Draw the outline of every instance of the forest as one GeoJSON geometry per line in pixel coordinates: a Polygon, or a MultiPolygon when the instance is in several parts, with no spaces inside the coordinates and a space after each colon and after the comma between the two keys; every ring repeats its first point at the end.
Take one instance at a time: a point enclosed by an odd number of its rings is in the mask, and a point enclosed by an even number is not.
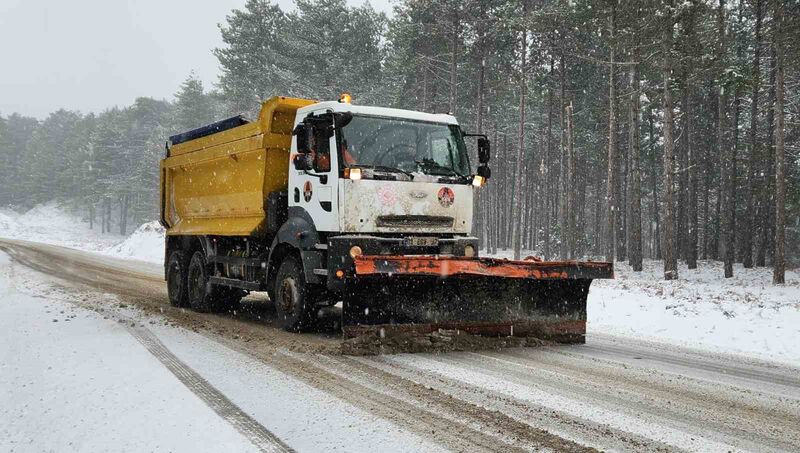
{"type": "Polygon", "coordinates": [[[277,94],[331,101],[346,91],[356,103],[455,114],[465,131],[487,134],[492,142],[492,179],[479,193],[473,231],[489,254],[509,248],[517,258],[533,253],[547,259],[584,258],[626,261],[640,271],[643,259],[664,260],[664,279],[678,279],[678,260],[694,268],[699,260],[723,260],[725,277],[732,276],[735,262],[747,267],[773,266],[775,283],[783,282],[784,269],[800,263],[800,0],[568,0],[399,0],[390,18],[368,5],[350,7],[345,0],[295,0],[295,8],[287,12],[268,0],[247,0],[244,7],[220,18],[221,47],[209,50],[219,59],[220,78],[210,87],[190,73],[171,99],[137,98],[133,104],[90,113],[61,109],[41,120],[0,111],[0,205],[22,209],[55,199],[79,209],[96,228],[110,230],[112,223],[121,232],[158,217],[158,167],[167,137],[238,113],[253,118],[261,101],[277,94]]]}

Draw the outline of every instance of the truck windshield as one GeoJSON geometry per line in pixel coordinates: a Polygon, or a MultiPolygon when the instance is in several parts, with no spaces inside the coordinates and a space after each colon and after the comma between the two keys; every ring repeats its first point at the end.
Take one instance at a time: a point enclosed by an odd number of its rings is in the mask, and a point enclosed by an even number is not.
{"type": "Polygon", "coordinates": [[[443,176],[467,176],[470,171],[466,148],[459,126],[453,125],[418,121],[403,119],[358,115],[354,115],[352,121],[341,130],[339,144],[342,162],[349,167],[367,167],[411,173],[419,172],[430,175],[443,176]]]}

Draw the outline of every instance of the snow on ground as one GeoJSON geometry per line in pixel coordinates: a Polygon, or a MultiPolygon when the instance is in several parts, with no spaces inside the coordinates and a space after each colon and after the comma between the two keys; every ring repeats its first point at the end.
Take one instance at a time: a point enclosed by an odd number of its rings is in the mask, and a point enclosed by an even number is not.
{"type": "Polygon", "coordinates": [[[46,278],[12,263],[8,256],[0,252],[0,452],[54,451],[104,452],[109,451],[238,452],[260,451],[252,443],[180,381],[114,317],[120,314],[152,333],[179,359],[248,415],[297,451],[342,451],[367,452],[397,445],[408,451],[442,451],[437,445],[312,387],[261,362],[234,351],[199,334],[178,328],[115,303],[110,295],[104,314],[77,307],[67,301],[86,298],[54,287],[46,278]]]}
{"type": "Polygon", "coordinates": [[[786,272],[786,285],[772,285],[772,268],[745,269],[740,265],[735,265],[733,278],[723,279],[722,262],[700,261],[696,270],[690,270],[683,264],[679,265],[679,280],[663,281],[663,263],[659,261],[645,261],[643,273],[636,273],[625,263],[615,263],[616,281],[595,281],[590,291],[588,306],[589,332],[600,332],[652,340],[722,352],[730,352],[800,365],[800,351],[797,347],[797,341],[800,336],[800,276],[795,272],[786,272]]]}
{"type": "Polygon", "coordinates": [[[25,213],[18,213],[8,209],[0,209],[0,237],[25,240],[64,246],[87,251],[99,251],[104,250],[122,241],[124,237],[114,232],[105,234],[101,233],[100,224],[95,224],[95,229],[89,229],[89,224],[60,204],[55,202],[38,205],[25,213]]]}
{"type": "Polygon", "coordinates": [[[165,230],[156,220],[142,225],[127,238],[120,243],[104,251],[103,253],[112,256],[125,259],[134,259],[162,264],[164,259],[164,244],[165,230]]]}
{"type": "Polygon", "coordinates": [[[194,395],[120,325],[97,314],[48,297],[35,297],[18,291],[10,281],[11,268],[8,256],[0,253],[0,436],[0,451],[16,452],[33,451],[258,451],[253,445],[194,395]]]}
{"type": "MultiPolygon", "coordinates": [[[[800,274],[792,271],[786,272],[786,285],[772,285],[772,268],[759,268],[745,269],[738,263],[734,268],[734,278],[724,279],[722,262],[698,261],[698,269],[689,270],[684,263],[679,264],[679,279],[671,281],[663,280],[663,261],[645,260],[643,272],[634,272],[626,262],[615,262],[615,280],[596,280],[592,285],[588,299],[588,332],[604,333],[703,349],[718,352],[734,353],[800,365],[800,349],[796,346],[800,333],[800,274]]],[[[512,255],[508,250],[499,250],[496,256],[508,258],[512,255]]]]}
{"type": "Polygon", "coordinates": [[[156,220],[143,224],[127,237],[114,232],[102,234],[98,223],[91,230],[88,223],[62,205],[54,202],[39,205],[24,213],[19,213],[6,209],[0,209],[0,237],[25,240],[69,247],[85,251],[98,252],[111,256],[126,259],[132,259],[162,264],[164,256],[164,230],[156,220]]]}

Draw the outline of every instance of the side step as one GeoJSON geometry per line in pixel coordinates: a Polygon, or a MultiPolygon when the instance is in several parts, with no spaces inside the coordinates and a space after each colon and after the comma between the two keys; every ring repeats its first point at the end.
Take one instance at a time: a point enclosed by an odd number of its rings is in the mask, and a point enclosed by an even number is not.
{"type": "Polygon", "coordinates": [[[262,290],[262,285],[258,282],[253,282],[214,276],[210,276],[209,279],[209,283],[217,285],[227,286],[232,287],[239,288],[252,291],[258,291],[262,290]]]}

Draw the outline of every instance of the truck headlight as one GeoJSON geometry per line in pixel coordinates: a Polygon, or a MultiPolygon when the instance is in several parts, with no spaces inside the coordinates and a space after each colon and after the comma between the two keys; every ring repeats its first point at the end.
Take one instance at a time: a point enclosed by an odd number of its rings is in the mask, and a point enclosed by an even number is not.
{"type": "Polygon", "coordinates": [[[475,250],[473,246],[471,245],[466,245],[464,249],[464,256],[467,257],[474,257],[475,255],[475,250]]]}
{"type": "Polygon", "coordinates": [[[362,248],[356,245],[350,248],[349,254],[352,259],[354,259],[358,256],[362,255],[362,248]]]}

